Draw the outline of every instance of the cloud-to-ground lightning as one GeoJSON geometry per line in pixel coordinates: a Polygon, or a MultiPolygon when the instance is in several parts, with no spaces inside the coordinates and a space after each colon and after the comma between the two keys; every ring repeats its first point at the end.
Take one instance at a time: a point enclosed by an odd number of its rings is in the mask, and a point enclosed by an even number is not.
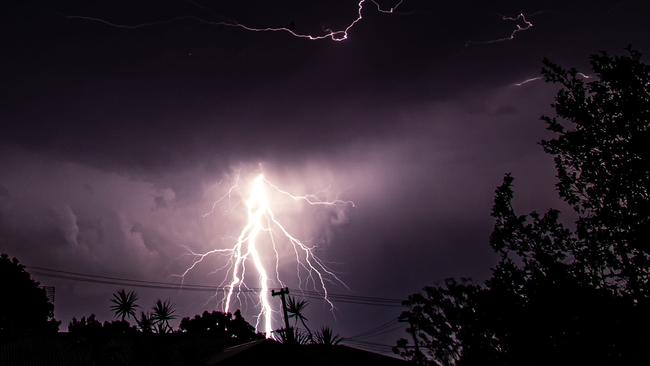
{"type": "Polygon", "coordinates": [[[360,0],[357,4],[357,17],[343,28],[338,30],[326,29],[320,34],[300,33],[289,27],[255,27],[247,25],[234,21],[218,21],[210,20],[196,16],[181,16],[165,20],[149,22],[131,25],[120,24],[104,19],[95,17],[75,15],[70,15],[66,18],[97,22],[111,27],[123,29],[135,29],[168,24],[179,21],[185,20],[189,20],[211,25],[239,28],[247,31],[258,32],[281,32],[289,34],[293,37],[310,40],[323,40],[328,39],[338,42],[348,39],[349,33],[363,18],[363,11],[366,3],[370,3],[374,5],[379,13],[392,14],[401,6],[404,0],[400,0],[388,9],[384,9],[376,0],[360,0]]]}
{"type": "Polygon", "coordinates": [[[515,39],[518,33],[526,31],[533,28],[534,24],[527,17],[524,12],[520,12],[517,16],[500,16],[503,21],[515,22],[515,27],[509,35],[505,37],[495,39],[480,41],[470,41],[466,42],[465,46],[476,45],[481,45],[498,43],[502,42],[511,41],[515,39]]]}
{"type": "MultiPolygon", "coordinates": [[[[543,76],[536,76],[538,77],[533,77],[525,79],[519,82],[514,83],[511,85],[519,87],[523,86],[532,82],[538,81],[543,79],[543,76]]],[[[594,76],[591,76],[581,72],[577,72],[575,75],[584,79],[590,79],[594,76]]]]}
{"type": "Polygon", "coordinates": [[[247,213],[245,224],[231,248],[215,249],[202,253],[191,253],[196,257],[183,274],[185,276],[210,255],[225,255],[228,261],[223,268],[227,273],[221,285],[225,288],[222,299],[222,304],[224,312],[230,312],[235,301],[241,303],[240,292],[249,288],[246,283],[247,264],[252,264],[258,276],[259,291],[258,296],[259,311],[256,323],[256,329],[260,329],[270,338],[272,333],[272,308],[269,296],[270,287],[286,287],[279,274],[279,247],[283,242],[289,245],[289,249],[295,256],[298,285],[300,289],[304,281],[307,284],[311,283],[315,290],[319,291],[333,310],[333,303],[329,300],[326,282],[335,281],[347,287],[344,282],[314,254],[315,246],[309,245],[289,232],[285,225],[281,223],[273,209],[272,193],[282,196],[294,202],[300,202],[313,206],[342,206],[354,207],[354,202],[337,199],[329,201],[320,200],[315,194],[296,195],[282,189],[265,178],[264,174],[257,174],[247,187],[242,187],[239,176],[224,196],[214,202],[211,211],[204,215],[208,217],[219,203],[234,196],[240,196],[247,213]],[[268,266],[269,258],[275,265],[268,266]],[[301,278],[301,273],[306,274],[306,278],[301,278]]]}

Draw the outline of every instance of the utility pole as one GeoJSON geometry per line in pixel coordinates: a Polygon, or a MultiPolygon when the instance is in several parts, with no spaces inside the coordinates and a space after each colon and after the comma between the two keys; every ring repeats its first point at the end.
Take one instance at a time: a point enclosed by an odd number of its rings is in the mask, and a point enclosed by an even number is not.
{"type": "Polygon", "coordinates": [[[285,295],[289,295],[289,291],[288,287],[284,287],[278,291],[272,290],[272,297],[278,296],[282,297],[281,298],[282,306],[283,310],[285,326],[285,332],[287,343],[294,344],[293,330],[290,328],[286,303],[285,295]]]}

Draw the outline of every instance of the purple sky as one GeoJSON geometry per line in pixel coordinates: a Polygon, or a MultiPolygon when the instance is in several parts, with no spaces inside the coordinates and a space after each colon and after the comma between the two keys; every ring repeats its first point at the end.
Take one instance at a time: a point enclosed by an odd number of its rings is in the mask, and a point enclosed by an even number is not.
{"type": "MultiPolygon", "coordinates": [[[[180,1],[142,1],[135,7],[128,1],[17,2],[5,9],[2,96],[0,103],[0,251],[18,257],[23,263],[78,272],[171,282],[188,264],[187,247],[200,252],[223,244],[219,239],[239,233],[241,213],[207,218],[202,217],[237,168],[248,172],[260,162],[271,181],[303,194],[330,185],[330,193],[355,201],[358,207],[344,211],[344,219],[330,220],[324,210],[308,210],[286,216],[297,232],[320,243],[319,254],[351,287],[331,286],[336,293],[400,298],[450,276],[468,276],[480,280],[489,275],[494,259],[487,242],[492,224],[489,215],[493,191],[507,171],[516,176],[516,206],[523,212],[561,206],[553,190],[554,174],[551,160],[536,143],[547,135],[539,116],[549,112],[555,88],[538,81],[518,87],[512,84],[539,75],[543,56],[589,74],[588,55],[600,49],[618,53],[629,44],[648,52],[647,4],[631,1],[444,2],[405,0],[399,14],[379,14],[370,6],[344,43],[300,40],[283,33],[258,33],[185,21],[132,30],[66,18],[66,14],[96,17],[127,25],[192,15],[218,20],[233,19],[249,24],[285,26],[294,21],[297,31],[317,33],[326,27],[339,28],[355,18],[356,2],[306,4],[300,1],[204,3],[206,8],[180,1]],[[467,41],[481,42],[509,36],[515,23],[503,21],[499,14],[516,15],[523,10],[535,27],[519,33],[511,41],[465,46],[467,41]]],[[[38,277],[43,283],[57,286],[56,315],[65,330],[71,317],[95,313],[102,320],[112,317],[107,306],[113,287],[38,277]]],[[[398,315],[401,309],[342,304],[334,316],[318,301],[312,299],[308,316],[314,324],[328,323],[343,335],[353,335],[398,315]]],[[[172,299],[183,317],[214,307],[210,294],[138,289],[144,307],[159,297],[172,299]]],[[[186,282],[217,284],[223,276],[209,273],[215,266],[205,265],[192,272],[186,282]]],[[[398,333],[388,333],[377,340],[391,343],[398,333]]]]}

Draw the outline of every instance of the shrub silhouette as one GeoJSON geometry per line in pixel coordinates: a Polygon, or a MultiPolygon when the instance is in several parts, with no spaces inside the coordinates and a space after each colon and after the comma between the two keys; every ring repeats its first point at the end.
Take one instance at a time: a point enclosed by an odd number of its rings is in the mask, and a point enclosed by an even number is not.
{"type": "Polygon", "coordinates": [[[191,335],[210,336],[217,339],[224,345],[229,345],[243,343],[263,338],[263,335],[255,333],[254,327],[247,322],[241,315],[238,309],[233,315],[216,311],[209,312],[205,311],[200,315],[196,315],[192,318],[187,317],[182,319],[180,323],[180,327],[181,332],[191,335]]]}

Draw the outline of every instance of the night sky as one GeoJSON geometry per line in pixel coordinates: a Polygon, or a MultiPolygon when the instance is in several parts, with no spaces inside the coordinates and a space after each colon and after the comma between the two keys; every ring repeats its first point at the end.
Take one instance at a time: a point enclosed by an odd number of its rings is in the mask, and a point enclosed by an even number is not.
{"type": "MultiPolygon", "coordinates": [[[[306,207],[285,217],[296,234],[319,245],[318,254],[351,287],[330,286],[335,293],[401,298],[453,275],[485,279],[496,262],[487,242],[492,226],[490,215],[493,191],[507,171],[514,173],[517,210],[524,212],[562,206],[555,193],[553,163],[537,143],[548,135],[539,116],[549,113],[556,88],[539,80],[519,86],[513,84],[539,76],[543,56],[589,75],[588,56],[597,51],[621,52],[629,43],[644,53],[650,52],[647,1],[461,1],[405,0],[394,14],[383,14],[368,1],[359,20],[343,42],[298,39],[285,32],[254,32],[185,19],[130,30],[69,16],[93,17],[124,26],[163,21],[185,15],[213,21],[235,21],[254,27],[290,27],[299,33],[322,34],[326,28],[342,29],[358,15],[356,1],[122,1],[23,1],[3,4],[0,117],[0,249],[30,265],[93,274],[171,282],[192,262],[187,250],[200,252],[221,246],[241,229],[241,213],[236,210],[203,217],[236,174],[262,170],[272,182],[299,194],[329,189],[327,195],[354,201],[357,207],[333,210],[306,207]],[[534,26],[505,41],[521,22],[501,19],[523,12],[534,26]]],[[[110,319],[109,298],[115,287],[36,276],[44,284],[56,286],[56,315],[65,330],[72,317],[96,313],[101,320],[110,319]]],[[[329,323],[340,335],[352,335],[397,316],[401,309],[341,304],[333,316],[322,302],[312,299],[307,316],[313,324],[329,323]]],[[[175,302],[179,316],[189,316],[217,306],[208,294],[136,288],[145,307],[161,296],[175,302]]],[[[187,275],[186,282],[218,285],[224,273],[211,274],[221,259],[213,258],[187,275]]],[[[399,335],[395,331],[377,339],[390,343],[399,335]]],[[[280,271],[291,279],[291,265],[280,271]]],[[[384,9],[390,9],[391,1],[381,0],[384,9]]]]}

